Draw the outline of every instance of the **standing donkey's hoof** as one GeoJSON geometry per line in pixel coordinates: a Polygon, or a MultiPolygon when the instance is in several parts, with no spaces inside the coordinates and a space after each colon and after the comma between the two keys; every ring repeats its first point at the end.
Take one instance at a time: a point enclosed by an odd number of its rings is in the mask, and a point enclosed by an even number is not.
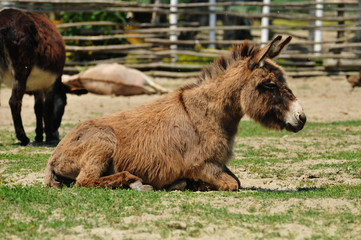
{"type": "Polygon", "coordinates": [[[21,138],[20,143],[21,146],[25,146],[29,144],[30,140],[29,138],[25,136],[24,138],[21,138]]]}
{"type": "Polygon", "coordinates": [[[134,182],[130,184],[129,185],[130,188],[134,190],[141,191],[152,191],[153,189],[154,188],[150,185],[143,185],[142,182],[138,181],[134,182]]]}

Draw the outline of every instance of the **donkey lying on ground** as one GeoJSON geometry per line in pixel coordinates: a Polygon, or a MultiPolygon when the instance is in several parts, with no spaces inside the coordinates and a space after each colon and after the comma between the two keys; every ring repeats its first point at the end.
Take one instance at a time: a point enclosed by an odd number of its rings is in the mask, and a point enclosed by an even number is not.
{"type": "Polygon", "coordinates": [[[66,103],[66,93],[70,89],[61,83],[61,77],[65,61],[65,47],[61,36],[55,25],[44,16],[37,14],[14,9],[5,9],[0,12],[0,86],[2,82],[13,90],[9,102],[11,110],[16,134],[17,138],[21,141],[21,145],[28,145],[29,139],[25,133],[21,117],[21,113],[22,101],[24,93],[33,94],[35,98],[36,130],[36,135],[35,140],[39,142],[43,141],[43,119],[45,125],[46,141],[59,140],[58,131],[66,103]]]}
{"type": "Polygon", "coordinates": [[[230,58],[220,57],[211,65],[202,71],[198,84],[190,85],[179,89],[147,104],[126,111],[122,111],[111,115],[87,121],[77,126],[63,138],[48,161],[46,170],[45,185],[59,187],[75,182],[76,186],[108,188],[130,187],[138,189],[148,189],[149,184],[156,189],[166,188],[184,179],[202,182],[218,190],[237,190],[240,186],[239,179],[225,166],[231,157],[234,140],[240,120],[246,114],[267,127],[297,132],[303,128],[306,118],[302,108],[286,84],[283,70],[272,61],[290,41],[291,36],[279,43],[282,37],[278,36],[265,47],[259,49],[246,42],[239,46],[234,46],[230,58]]]}
{"type": "Polygon", "coordinates": [[[131,68],[115,63],[109,64],[100,64],[90,68],[78,74],[70,76],[64,75],[62,77],[62,82],[66,85],[73,89],[85,89],[89,92],[102,95],[128,96],[144,94],[167,93],[168,90],[154,83],[147,75],[136,69],[131,68]]]}

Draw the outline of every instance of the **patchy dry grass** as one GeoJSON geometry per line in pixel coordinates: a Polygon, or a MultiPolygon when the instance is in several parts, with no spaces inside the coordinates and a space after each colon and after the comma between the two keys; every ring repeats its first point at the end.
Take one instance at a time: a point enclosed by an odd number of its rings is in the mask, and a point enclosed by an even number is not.
{"type": "MultiPolygon", "coordinates": [[[[161,191],[144,193],[128,190],[117,190],[72,188],[56,189],[46,188],[42,184],[46,162],[54,148],[44,146],[22,147],[17,144],[12,130],[0,130],[0,210],[0,239],[150,239],[186,239],[190,238],[203,239],[215,238],[232,239],[358,239],[361,233],[361,177],[358,171],[361,167],[359,146],[361,142],[361,121],[326,123],[308,123],[303,131],[297,134],[267,130],[252,122],[243,121],[235,145],[235,155],[230,167],[240,179],[243,187],[239,192],[169,192],[161,191]]],[[[62,126],[62,132],[67,132],[73,125],[62,126]]]]}

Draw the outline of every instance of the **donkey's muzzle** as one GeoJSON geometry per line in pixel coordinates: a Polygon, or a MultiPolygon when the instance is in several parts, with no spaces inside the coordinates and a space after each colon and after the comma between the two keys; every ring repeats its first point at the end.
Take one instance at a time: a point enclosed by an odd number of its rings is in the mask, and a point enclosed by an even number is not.
{"type": "Polygon", "coordinates": [[[294,132],[298,132],[298,131],[302,130],[307,120],[306,116],[300,104],[296,101],[297,102],[293,102],[288,113],[287,113],[285,118],[286,130],[294,132]]]}
{"type": "Polygon", "coordinates": [[[306,122],[306,118],[305,114],[303,114],[298,117],[298,119],[297,124],[286,123],[286,130],[294,132],[298,132],[298,131],[302,130],[306,122]]]}

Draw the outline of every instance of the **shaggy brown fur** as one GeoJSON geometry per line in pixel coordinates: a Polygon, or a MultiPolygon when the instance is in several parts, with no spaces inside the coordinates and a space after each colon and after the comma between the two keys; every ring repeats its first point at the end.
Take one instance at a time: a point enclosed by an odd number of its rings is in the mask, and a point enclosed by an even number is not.
{"type": "Polygon", "coordinates": [[[61,35],[54,24],[44,16],[35,13],[27,12],[15,9],[4,9],[0,11],[0,86],[2,82],[13,90],[9,102],[13,119],[16,135],[22,145],[26,145],[30,142],[23,128],[21,114],[22,100],[24,93],[33,94],[35,98],[36,128],[36,135],[35,140],[39,142],[43,141],[43,135],[44,129],[46,134],[46,141],[59,141],[58,131],[64,111],[66,103],[66,93],[70,90],[61,83],[61,77],[65,61],[65,46],[61,35]]]}
{"type": "Polygon", "coordinates": [[[234,47],[230,57],[221,57],[210,66],[204,69],[198,83],[181,88],[154,101],[136,108],[85,122],[74,128],[59,144],[50,158],[47,166],[45,182],[48,186],[60,187],[63,183],[62,179],[76,180],[76,186],[95,187],[128,187],[129,183],[141,181],[158,189],[166,188],[185,179],[192,181],[201,181],[217,190],[237,190],[240,186],[239,179],[225,166],[232,155],[233,144],[240,119],[246,114],[266,126],[277,129],[286,129],[296,132],[303,128],[306,118],[300,106],[296,104],[296,99],[286,84],[283,71],[268,56],[276,57],[292,38],[290,37],[278,45],[282,36],[278,36],[261,50],[247,43],[234,47]]]}

